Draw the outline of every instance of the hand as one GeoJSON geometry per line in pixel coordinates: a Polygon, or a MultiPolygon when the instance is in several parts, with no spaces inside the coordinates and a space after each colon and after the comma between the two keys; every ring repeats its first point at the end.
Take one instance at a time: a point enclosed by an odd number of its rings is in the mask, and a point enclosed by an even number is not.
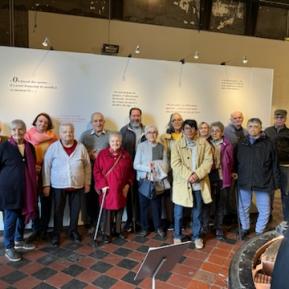
{"type": "Polygon", "coordinates": [[[189,181],[189,182],[193,184],[194,183],[196,183],[199,179],[199,178],[196,173],[194,173],[190,176],[189,181]]]}
{"type": "Polygon", "coordinates": [[[128,194],[129,190],[129,185],[127,184],[123,187],[122,192],[123,196],[126,198],[128,194]]]}
{"type": "Polygon", "coordinates": [[[153,162],[149,162],[149,167],[152,172],[155,168],[155,166],[153,162]]]}
{"type": "Polygon", "coordinates": [[[85,185],[84,188],[84,193],[88,193],[90,190],[90,185],[85,185]]]}
{"type": "Polygon", "coordinates": [[[40,165],[36,165],[36,171],[37,175],[40,174],[41,168],[41,166],[40,165]]]}
{"type": "Polygon", "coordinates": [[[46,197],[48,197],[50,193],[50,186],[45,186],[47,187],[43,187],[43,195],[46,197]]]}
{"type": "Polygon", "coordinates": [[[232,173],[232,178],[235,180],[239,179],[238,178],[238,174],[236,173],[232,173]]]}
{"type": "Polygon", "coordinates": [[[98,153],[95,149],[93,152],[92,150],[89,154],[91,160],[94,161],[96,158],[98,154],[98,153]]]}
{"type": "Polygon", "coordinates": [[[102,193],[106,193],[109,188],[110,187],[106,187],[102,188],[102,193]]]}

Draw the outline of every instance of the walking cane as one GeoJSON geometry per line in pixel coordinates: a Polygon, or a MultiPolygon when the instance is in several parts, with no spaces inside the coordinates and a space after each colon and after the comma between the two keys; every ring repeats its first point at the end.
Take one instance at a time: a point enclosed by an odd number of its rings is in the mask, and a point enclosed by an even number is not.
{"type": "Polygon", "coordinates": [[[239,211],[239,189],[238,182],[239,181],[235,180],[235,190],[236,206],[237,215],[238,229],[238,233],[236,234],[236,238],[237,240],[241,240],[242,239],[241,232],[241,227],[239,211]]]}
{"type": "Polygon", "coordinates": [[[106,189],[103,193],[103,195],[100,209],[97,222],[96,228],[93,240],[96,241],[97,236],[100,224],[101,216],[102,216],[102,212],[104,204],[105,197],[106,197],[107,190],[106,189]]]}

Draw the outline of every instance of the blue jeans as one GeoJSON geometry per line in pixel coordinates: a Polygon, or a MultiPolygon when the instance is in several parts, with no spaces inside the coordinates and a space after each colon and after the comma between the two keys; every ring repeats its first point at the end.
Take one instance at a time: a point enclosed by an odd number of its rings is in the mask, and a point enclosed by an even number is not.
{"type": "Polygon", "coordinates": [[[14,247],[14,241],[22,241],[23,239],[25,225],[24,222],[24,218],[21,213],[21,210],[13,210],[5,209],[4,212],[4,245],[5,249],[9,249],[14,247]]]}
{"type": "MultiPolygon", "coordinates": [[[[194,240],[200,238],[201,233],[202,221],[202,200],[201,191],[199,190],[197,191],[192,191],[193,195],[194,205],[191,210],[192,224],[192,240],[194,240]]],[[[181,231],[182,229],[182,225],[183,211],[184,207],[176,204],[174,206],[174,238],[177,239],[181,239],[182,237],[181,231]]]]}
{"type": "Polygon", "coordinates": [[[286,167],[280,166],[280,177],[281,185],[280,183],[281,196],[283,213],[283,217],[285,221],[289,221],[289,167],[286,167]]]}
{"type": "MultiPolygon", "coordinates": [[[[269,219],[270,213],[270,199],[271,197],[269,192],[257,191],[255,191],[256,199],[256,204],[258,211],[258,216],[255,229],[256,233],[262,233],[265,229],[269,219]]],[[[250,228],[250,219],[249,212],[251,204],[253,191],[251,191],[240,189],[239,192],[239,214],[240,220],[242,227],[243,230],[249,230],[250,228]]]]}

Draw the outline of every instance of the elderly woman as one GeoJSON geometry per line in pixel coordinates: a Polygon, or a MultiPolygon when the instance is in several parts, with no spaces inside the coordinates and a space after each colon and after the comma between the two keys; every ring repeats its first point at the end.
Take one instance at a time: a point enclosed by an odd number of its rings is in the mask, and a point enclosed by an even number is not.
{"type": "Polygon", "coordinates": [[[146,178],[151,179],[162,181],[160,175],[167,176],[168,168],[168,162],[166,150],[164,149],[163,145],[157,142],[158,131],[155,125],[148,125],[145,129],[145,135],[147,140],[139,144],[137,148],[136,155],[134,161],[134,168],[137,173],[137,180],[139,184],[139,194],[140,216],[140,220],[142,228],[140,235],[144,237],[148,235],[149,231],[148,214],[148,210],[151,205],[152,216],[154,227],[160,237],[163,238],[165,237],[165,233],[161,226],[161,193],[164,193],[165,187],[161,191],[156,190],[156,195],[151,199],[146,196],[141,192],[140,188],[141,184],[146,178]]]}
{"type": "Polygon", "coordinates": [[[21,256],[17,251],[18,249],[25,250],[35,249],[34,245],[26,244],[23,239],[25,223],[34,218],[36,213],[36,181],[35,158],[35,152],[33,146],[29,143],[25,141],[24,137],[26,130],[26,124],[21,120],[13,120],[11,123],[11,137],[6,141],[0,144],[0,209],[4,211],[4,238],[5,256],[11,261],[21,261],[21,256]]]}
{"type": "Polygon", "coordinates": [[[210,136],[210,125],[206,122],[204,121],[200,123],[198,127],[199,135],[202,138],[208,139],[210,136]]]}
{"type": "Polygon", "coordinates": [[[94,170],[95,188],[97,191],[102,193],[99,197],[100,204],[105,196],[105,199],[103,205],[103,216],[102,230],[104,234],[103,237],[105,243],[109,243],[112,237],[113,227],[114,219],[115,221],[115,226],[114,230],[118,237],[122,238],[126,238],[125,234],[121,231],[121,225],[123,210],[126,204],[127,196],[130,187],[133,183],[134,179],[134,173],[132,167],[132,161],[128,152],[121,148],[122,140],[121,133],[115,132],[109,134],[109,147],[100,151],[96,159],[94,166],[94,170]]]}
{"type": "Polygon", "coordinates": [[[212,201],[211,196],[209,179],[208,175],[211,169],[212,163],[212,152],[211,145],[203,138],[198,137],[197,122],[191,119],[188,119],[183,122],[183,131],[184,137],[179,140],[175,145],[172,150],[171,164],[173,172],[173,201],[175,205],[174,210],[174,216],[175,220],[174,225],[174,244],[181,243],[182,239],[182,221],[184,208],[187,207],[191,209],[192,223],[192,240],[194,243],[196,249],[203,249],[203,241],[201,238],[202,212],[202,202],[209,203],[212,201]]]}
{"type": "Polygon", "coordinates": [[[26,140],[33,144],[36,152],[36,167],[38,179],[38,193],[40,197],[41,211],[41,219],[39,219],[39,214],[37,214],[35,219],[33,220],[32,225],[33,232],[30,236],[29,239],[31,242],[35,240],[39,237],[44,239],[46,238],[48,226],[51,214],[51,196],[47,197],[43,195],[42,190],[42,181],[41,172],[44,155],[50,144],[57,140],[56,134],[52,131],[53,127],[52,121],[50,116],[46,113],[39,113],[35,118],[32,124],[34,126],[28,130],[25,135],[26,140]]]}
{"type": "MultiPolygon", "coordinates": [[[[220,240],[224,239],[223,225],[223,221],[226,201],[228,195],[228,191],[232,184],[233,164],[233,147],[231,143],[224,137],[224,125],[218,121],[211,124],[211,135],[208,140],[212,146],[213,158],[213,165],[211,171],[209,175],[212,193],[213,203],[213,210],[216,233],[216,238],[220,240]]],[[[209,210],[210,205],[205,205],[203,214],[204,220],[203,226],[204,232],[208,232],[209,226],[209,210]]]]}
{"type": "Polygon", "coordinates": [[[44,158],[43,173],[43,194],[48,197],[51,189],[54,206],[54,228],[52,240],[52,246],[59,246],[60,240],[60,234],[62,226],[64,210],[67,196],[69,200],[70,217],[69,234],[70,238],[76,242],[80,242],[80,236],[77,229],[80,208],[81,196],[83,192],[88,192],[90,188],[91,174],[91,168],[89,156],[85,147],[74,139],[74,126],[69,123],[60,124],[59,133],[60,139],[49,146],[44,158]]]}

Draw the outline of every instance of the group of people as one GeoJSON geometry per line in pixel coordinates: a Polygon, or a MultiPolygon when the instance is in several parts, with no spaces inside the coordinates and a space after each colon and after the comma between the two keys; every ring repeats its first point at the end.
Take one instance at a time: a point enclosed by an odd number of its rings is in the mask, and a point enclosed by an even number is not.
{"type": "Polygon", "coordinates": [[[181,243],[185,237],[183,233],[184,219],[188,216],[192,231],[190,237],[196,249],[204,248],[202,236],[210,231],[210,217],[214,220],[215,234],[217,239],[222,240],[226,237],[223,226],[224,213],[231,211],[230,198],[237,196],[236,206],[241,224],[241,234],[243,238],[250,232],[250,209],[253,191],[256,195],[256,205],[259,213],[255,230],[256,234],[262,234],[266,228],[272,209],[274,192],[277,188],[281,189],[284,220],[289,221],[289,130],[286,125],[287,110],[279,109],[274,112],[274,125],[262,131],[261,119],[253,118],[248,119],[246,130],[242,125],[244,115],[240,112],[232,112],[230,119],[230,124],[226,127],[218,121],[212,123],[202,122],[198,125],[195,119],[183,119],[179,113],[173,113],[170,117],[166,133],[159,135],[156,125],[142,125],[142,109],[135,107],[129,110],[129,123],[121,128],[120,132],[110,132],[105,129],[105,119],[102,113],[96,112],[91,115],[91,129],[82,133],[79,140],[75,140],[74,127],[71,123],[62,123],[59,128],[59,137],[54,133],[51,117],[45,113],[38,114],[28,131],[23,120],[12,120],[10,138],[0,137],[0,208],[3,212],[5,256],[11,261],[19,261],[21,257],[20,251],[31,250],[35,248],[32,242],[38,238],[46,239],[53,205],[53,229],[51,240],[52,246],[60,246],[64,211],[67,197],[70,211],[69,237],[76,242],[81,242],[81,237],[78,231],[78,220],[83,202],[84,221],[92,233],[98,219],[101,203],[101,229],[103,241],[107,244],[114,237],[125,238],[131,230],[145,238],[153,229],[161,240],[166,237],[166,230],[171,226],[174,231],[174,244],[181,243]],[[23,240],[25,225],[32,219],[32,232],[28,243],[23,240]]]}

